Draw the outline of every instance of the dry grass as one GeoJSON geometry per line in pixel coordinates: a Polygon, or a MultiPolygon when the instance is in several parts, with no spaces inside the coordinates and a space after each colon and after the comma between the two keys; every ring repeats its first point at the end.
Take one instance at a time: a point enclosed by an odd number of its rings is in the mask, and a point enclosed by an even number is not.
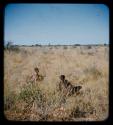
{"type": "Polygon", "coordinates": [[[62,46],[57,47],[52,45],[51,48],[46,46],[40,47],[20,47],[18,52],[12,51],[8,52],[6,49],[4,52],[4,114],[8,120],[21,120],[38,121],[42,120],[43,121],[99,121],[104,120],[108,117],[109,111],[108,112],[109,98],[108,100],[109,92],[109,58],[108,54],[109,48],[106,46],[93,46],[89,47],[79,46],[70,46],[66,47],[62,46]],[[81,85],[82,88],[79,95],[74,95],[70,97],[66,97],[63,92],[62,94],[58,89],[59,77],[63,73],[69,81],[74,85],[81,85]],[[28,78],[34,73],[34,66],[39,68],[41,74],[45,76],[43,81],[38,81],[34,83],[27,82],[28,78]]]}

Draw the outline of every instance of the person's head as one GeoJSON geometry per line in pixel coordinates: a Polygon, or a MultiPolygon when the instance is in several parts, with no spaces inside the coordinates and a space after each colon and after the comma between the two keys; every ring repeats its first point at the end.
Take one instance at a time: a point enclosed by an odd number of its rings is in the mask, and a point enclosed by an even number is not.
{"type": "Polygon", "coordinates": [[[36,66],[34,69],[37,74],[39,71],[39,70],[36,66]]]}
{"type": "Polygon", "coordinates": [[[60,78],[63,82],[65,79],[65,75],[60,75],[60,78]]]}

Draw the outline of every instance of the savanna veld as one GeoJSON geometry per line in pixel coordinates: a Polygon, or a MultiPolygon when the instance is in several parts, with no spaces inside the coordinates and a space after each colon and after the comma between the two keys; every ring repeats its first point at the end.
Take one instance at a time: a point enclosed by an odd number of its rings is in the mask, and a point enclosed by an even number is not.
{"type": "Polygon", "coordinates": [[[4,49],[4,115],[8,120],[21,121],[101,121],[106,119],[109,115],[109,71],[109,47],[104,45],[100,45],[96,46],[94,45],[80,46],[59,46],[33,46],[29,47],[25,46],[20,46],[14,49],[4,49]],[[58,86],[60,81],[60,75],[65,75],[66,79],[74,86],[82,86],[78,94],[74,94],[70,96],[65,95],[65,93],[59,90],[58,86]],[[40,76],[39,80],[35,80],[33,76],[36,70],[35,67],[38,67],[40,76]]]}

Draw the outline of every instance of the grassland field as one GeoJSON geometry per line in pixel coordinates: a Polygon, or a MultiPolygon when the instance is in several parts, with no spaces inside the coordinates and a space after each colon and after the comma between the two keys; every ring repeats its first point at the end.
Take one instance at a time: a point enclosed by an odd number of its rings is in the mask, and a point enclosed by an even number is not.
{"type": "Polygon", "coordinates": [[[109,46],[95,46],[37,46],[30,47],[25,46],[19,46],[17,50],[9,50],[5,49],[4,52],[4,113],[5,117],[9,120],[24,121],[101,121],[107,119],[109,112],[109,69],[109,46]],[[76,94],[69,97],[65,96],[58,90],[59,78],[63,73],[66,77],[74,86],[81,85],[82,88],[77,96],[76,94]],[[44,76],[44,80],[33,83],[29,81],[30,76],[34,73],[34,68],[39,67],[39,72],[44,76]],[[65,97],[65,103],[63,100],[65,97]]]}

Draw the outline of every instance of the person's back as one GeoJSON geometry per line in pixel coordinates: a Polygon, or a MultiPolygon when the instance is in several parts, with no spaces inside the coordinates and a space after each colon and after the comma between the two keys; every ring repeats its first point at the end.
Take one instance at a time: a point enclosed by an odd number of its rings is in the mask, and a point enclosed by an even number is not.
{"type": "Polygon", "coordinates": [[[70,96],[74,94],[79,92],[82,87],[83,86],[73,86],[73,87],[70,92],[69,95],[70,96]]]}
{"type": "Polygon", "coordinates": [[[65,75],[61,75],[60,77],[60,81],[59,86],[60,91],[65,90],[66,93],[68,93],[66,94],[70,96],[74,94],[79,92],[79,90],[83,87],[81,86],[76,86],[72,85],[69,81],[65,79],[65,75]]]}

